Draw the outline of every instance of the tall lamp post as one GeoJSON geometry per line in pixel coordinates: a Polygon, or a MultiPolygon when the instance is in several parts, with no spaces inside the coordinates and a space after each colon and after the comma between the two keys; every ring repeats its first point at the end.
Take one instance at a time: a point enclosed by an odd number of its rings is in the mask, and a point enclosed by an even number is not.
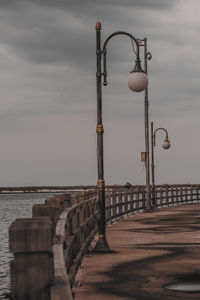
{"type": "Polygon", "coordinates": [[[163,149],[169,149],[171,145],[168,136],[168,132],[165,128],[159,127],[161,128],[157,128],[154,132],[153,123],[152,121],[151,124],[151,162],[152,180],[152,204],[155,205],[155,172],[154,155],[154,148],[156,145],[156,135],[157,131],[161,130],[165,132],[165,138],[162,144],[163,149]]]}
{"type": "MultiPolygon", "coordinates": [[[[107,84],[107,69],[106,64],[107,44],[110,39],[115,36],[120,35],[124,35],[129,37],[131,41],[135,43],[136,47],[136,55],[135,66],[134,70],[130,72],[128,79],[128,86],[132,91],[139,92],[144,91],[147,87],[148,83],[148,79],[146,73],[142,70],[140,62],[140,53],[139,44],[136,38],[132,34],[122,31],[115,32],[109,36],[105,41],[101,49],[101,23],[96,21],[96,52],[97,70],[96,75],[97,97],[97,130],[96,128],[97,136],[97,152],[98,174],[98,180],[97,185],[98,197],[100,209],[100,215],[98,233],[98,240],[95,246],[94,251],[99,252],[107,252],[111,251],[108,245],[106,238],[106,207],[105,190],[104,171],[103,140],[103,136],[104,130],[102,120],[102,76],[103,78],[103,85],[106,86],[107,84]],[[103,73],[102,70],[102,57],[103,59],[103,73]]],[[[149,204],[147,202],[147,207],[149,204]]]]}
{"type": "MultiPolygon", "coordinates": [[[[150,186],[150,181],[149,154],[149,109],[148,90],[148,85],[145,89],[144,98],[144,115],[145,135],[145,160],[146,180],[146,209],[147,211],[151,210],[151,205],[150,186]]],[[[144,48],[144,70],[146,74],[148,74],[147,61],[150,60],[151,60],[152,56],[150,52],[147,52],[147,38],[142,39],[144,40],[139,40],[139,46],[143,46],[144,48]]]]}

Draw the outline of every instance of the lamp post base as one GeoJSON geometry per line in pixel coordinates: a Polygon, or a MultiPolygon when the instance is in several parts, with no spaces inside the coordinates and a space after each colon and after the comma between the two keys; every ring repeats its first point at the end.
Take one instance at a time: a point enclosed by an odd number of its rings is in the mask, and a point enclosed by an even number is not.
{"type": "Polygon", "coordinates": [[[95,246],[92,251],[92,252],[97,253],[111,253],[115,251],[111,250],[109,246],[105,236],[103,235],[99,235],[98,240],[95,246]]]}

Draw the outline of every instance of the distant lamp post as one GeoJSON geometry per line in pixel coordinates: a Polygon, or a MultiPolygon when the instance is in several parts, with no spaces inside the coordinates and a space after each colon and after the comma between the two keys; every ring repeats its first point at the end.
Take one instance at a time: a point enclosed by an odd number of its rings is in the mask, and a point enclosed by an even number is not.
{"type": "Polygon", "coordinates": [[[105,189],[104,173],[103,140],[103,134],[104,132],[102,120],[102,76],[103,78],[103,85],[106,86],[107,84],[107,68],[106,64],[107,44],[109,40],[113,37],[117,35],[125,35],[129,37],[131,41],[135,43],[136,47],[136,53],[135,68],[130,74],[128,78],[128,85],[131,90],[137,92],[143,91],[147,88],[148,82],[147,76],[141,67],[140,62],[139,44],[137,39],[129,33],[122,31],[115,32],[109,36],[105,41],[101,49],[101,23],[97,21],[96,26],[96,46],[97,68],[96,76],[97,96],[97,151],[98,173],[98,180],[97,184],[98,196],[100,208],[100,215],[98,233],[98,240],[95,246],[94,251],[99,252],[107,252],[111,251],[108,245],[106,238],[106,212],[105,189]],[[102,70],[102,56],[103,58],[103,73],[102,70]]]}
{"type": "Polygon", "coordinates": [[[151,122],[151,156],[152,164],[151,162],[152,178],[152,204],[155,205],[155,172],[154,155],[154,148],[156,145],[156,135],[157,131],[161,130],[165,132],[165,138],[162,144],[162,148],[165,149],[169,149],[171,145],[168,137],[168,133],[166,129],[161,127],[156,129],[155,132],[153,126],[153,122],[151,122]]]}

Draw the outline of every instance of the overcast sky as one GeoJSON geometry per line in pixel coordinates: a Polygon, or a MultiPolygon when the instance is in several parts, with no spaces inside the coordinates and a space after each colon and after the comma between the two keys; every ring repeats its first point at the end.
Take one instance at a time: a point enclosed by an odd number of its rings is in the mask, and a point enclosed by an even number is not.
{"type": "MultiPolygon", "coordinates": [[[[164,150],[160,147],[164,137],[162,132],[158,132],[155,153],[156,183],[200,183],[199,169],[200,149],[200,21],[199,17],[200,5],[199,0],[103,0],[99,1],[93,0],[0,0],[0,7],[0,186],[97,184],[96,143],[96,42],[95,23],[99,20],[102,24],[102,43],[112,32],[120,30],[127,31],[137,38],[148,38],[148,49],[152,54],[152,60],[148,62],[150,115],[149,119],[154,121],[154,127],[164,127],[168,130],[172,149],[164,150]]],[[[134,55],[129,38],[118,36],[109,41],[107,61],[109,86],[103,88],[103,104],[105,179],[107,184],[123,184],[128,181],[135,184],[145,184],[145,170],[140,158],[140,152],[144,150],[144,93],[132,93],[127,86],[127,77],[134,64],[134,55]]]]}

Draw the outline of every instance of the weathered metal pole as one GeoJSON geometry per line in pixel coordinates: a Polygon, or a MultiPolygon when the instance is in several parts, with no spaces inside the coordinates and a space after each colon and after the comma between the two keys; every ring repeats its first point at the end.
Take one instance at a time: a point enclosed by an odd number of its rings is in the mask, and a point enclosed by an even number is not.
{"type": "Polygon", "coordinates": [[[106,252],[111,251],[106,240],[106,210],[105,189],[104,172],[103,137],[104,130],[102,120],[102,83],[101,79],[102,75],[101,66],[102,59],[101,40],[101,23],[97,21],[96,26],[96,47],[97,69],[96,77],[97,97],[97,126],[96,130],[97,134],[97,152],[98,174],[97,190],[98,196],[100,213],[98,233],[98,240],[94,248],[94,252],[106,252]]]}
{"type": "MultiPolygon", "coordinates": [[[[146,209],[149,210],[151,209],[151,199],[150,192],[151,194],[150,187],[150,180],[149,161],[149,110],[148,91],[148,87],[146,87],[145,92],[144,99],[144,103],[145,129],[145,146],[146,158],[145,162],[146,176],[146,209]]],[[[148,73],[147,66],[147,38],[144,38],[144,70],[146,74],[148,73]]]]}
{"type": "Polygon", "coordinates": [[[154,207],[155,203],[155,172],[154,155],[154,148],[156,144],[156,135],[157,131],[161,130],[165,132],[166,136],[163,144],[168,143],[165,145],[163,145],[164,150],[165,149],[169,149],[170,147],[170,141],[168,139],[168,132],[165,128],[159,127],[161,128],[157,128],[154,132],[153,123],[152,121],[151,124],[151,164],[152,182],[152,204],[154,207]]]}
{"type": "MultiPolygon", "coordinates": [[[[101,23],[97,21],[96,26],[96,44],[97,66],[96,80],[97,86],[97,150],[98,172],[98,181],[97,185],[98,191],[98,196],[100,208],[99,233],[98,241],[93,251],[104,252],[111,251],[106,240],[106,205],[105,192],[104,169],[103,146],[103,134],[104,132],[102,120],[102,81],[101,77],[104,76],[104,81],[103,83],[106,87],[107,83],[106,56],[107,49],[106,48],[108,41],[113,37],[117,35],[125,35],[132,39],[130,41],[134,41],[136,45],[136,58],[134,71],[130,72],[131,76],[129,80],[129,88],[133,91],[137,92],[142,91],[147,87],[148,81],[147,77],[145,73],[147,73],[147,56],[146,54],[147,50],[145,46],[145,71],[142,70],[140,63],[139,49],[139,45],[137,40],[132,34],[122,31],[118,31],[111,34],[105,41],[101,50],[101,23]],[[102,64],[102,55],[103,57],[103,65],[104,69],[102,74],[101,66],[102,64]],[[136,77],[137,78],[139,72],[140,81],[133,79],[136,77]]],[[[147,199],[146,204],[147,208],[151,209],[150,200],[149,169],[149,150],[148,107],[148,92],[146,88],[145,95],[145,132],[146,150],[148,154],[147,162],[147,199]]]]}
{"type": "Polygon", "coordinates": [[[154,137],[153,126],[153,122],[151,122],[151,165],[152,181],[152,205],[155,205],[155,181],[154,166],[154,137]]]}

